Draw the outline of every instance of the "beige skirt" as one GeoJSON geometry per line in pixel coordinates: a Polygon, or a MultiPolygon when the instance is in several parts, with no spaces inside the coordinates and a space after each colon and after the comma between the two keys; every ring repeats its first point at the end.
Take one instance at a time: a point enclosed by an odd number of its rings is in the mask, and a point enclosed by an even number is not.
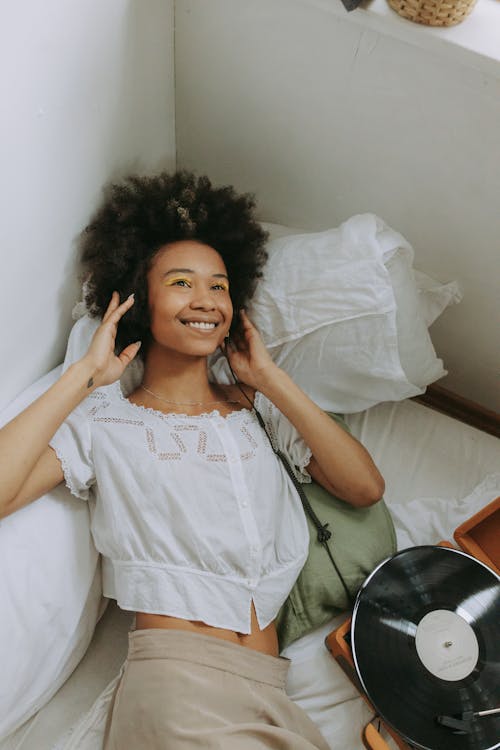
{"type": "Polygon", "coordinates": [[[328,750],[328,745],[307,714],[286,696],[285,685],[289,659],[271,656],[214,637],[178,630],[148,629],[129,633],[129,651],[123,675],[115,693],[106,731],[105,750],[192,750],[196,748],[211,750],[261,750],[272,748],[283,750],[328,750]]]}

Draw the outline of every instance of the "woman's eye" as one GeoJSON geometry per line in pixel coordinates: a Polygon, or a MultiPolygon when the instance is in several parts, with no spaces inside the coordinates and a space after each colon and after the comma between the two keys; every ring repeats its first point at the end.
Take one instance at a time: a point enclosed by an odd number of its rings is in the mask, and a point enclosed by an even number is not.
{"type": "Polygon", "coordinates": [[[221,283],[219,284],[214,284],[212,288],[216,290],[228,291],[228,289],[227,285],[221,283]]]}
{"type": "Polygon", "coordinates": [[[167,282],[167,286],[171,286],[190,287],[190,282],[186,279],[172,279],[167,282]]]}

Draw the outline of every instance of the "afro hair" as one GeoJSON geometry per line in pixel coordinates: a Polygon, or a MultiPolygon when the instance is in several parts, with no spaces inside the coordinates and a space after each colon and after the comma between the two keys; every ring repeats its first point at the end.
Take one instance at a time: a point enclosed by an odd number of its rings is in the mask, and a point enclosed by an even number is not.
{"type": "MultiPolygon", "coordinates": [[[[231,297],[235,313],[245,306],[253,294],[267,257],[265,246],[268,236],[254,217],[255,202],[252,195],[236,193],[232,186],[214,187],[206,176],[198,176],[186,170],[149,176],[131,175],[118,184],[110,184],[104,203],[82,235],[82,259],[86,288],[85,301],[91,316],[102,316],[107,308],[113,291],[117,290],[122,301],[135,292],[135,303],[119,324],[116,343],[119,349],[134,341],[142,340],[141,356],[145,355],[150,339],[147,274],[158,251],[166,245],[183,240],[195,240],[213,247],[221,256],[225,264],[231,284],[231,297]]],[[[234,314],[231,332],[238,334],[240,316],[234,314]]]]}

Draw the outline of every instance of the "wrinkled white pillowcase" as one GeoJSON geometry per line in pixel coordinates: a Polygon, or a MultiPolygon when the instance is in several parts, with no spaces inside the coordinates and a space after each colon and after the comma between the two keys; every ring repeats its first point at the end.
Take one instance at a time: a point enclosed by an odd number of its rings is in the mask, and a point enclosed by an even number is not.
{"type": "MultiPolygon", "coordinates": [[[[0,659],[1,669],[0,692],[0,740],[9,735],[45,705],[71,674],[87,650],[102,608],[102,593],[99,557],[91,538],[88,505],[74,498],[64,485],[60,485],[40,499],[0,521],[0,659]]],[[[61,371],[60,366],[42,378],[24,392],[0,416],[0,425],[5,424],[54,383],[61,371]]]]}
{"type": "MultiPolygon", "coordinates": [[[[412,267],[414,254],[408,242],[373,213],[352,216],[338,228],[315,233],[269,224],[262,225],[270,234],[269,259],[249,309],[250,316],[261,332],[274,360],[324,409],[344,413],[361,411],[379,402],[400,400],[423,393],[426,386],[445,375],[442,361],[436,355],[427,328],[449,303],[459,301],[461,296],[456,282],[443,285],[420,272],[416,278],[412,267]]],[[[228,379],[223,358],[213,363],[218,379],[228,379]]]]}

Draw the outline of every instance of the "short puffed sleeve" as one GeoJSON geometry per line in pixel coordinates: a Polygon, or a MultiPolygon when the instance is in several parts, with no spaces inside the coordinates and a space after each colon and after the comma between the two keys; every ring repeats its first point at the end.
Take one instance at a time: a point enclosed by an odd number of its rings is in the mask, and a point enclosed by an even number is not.
{"type": "Polygon", "coordinates": [[[312,454],[311,450],[292,423],[281,413],[274,404],[261,393],[257,391],[254,401],[254,405],[263,418],[266,429],[275,450],[280,450],[287,458],[299,482],[306,483],[311,482],[311,477],[306,469],[311,460],[312,454]]]}
{"type": "Polygon", "coordinates": [[[83,500],[89,500],[90,489],[95,482],[95,477],[89,419],[89,412],[95,405],[92,401],[92,396],[89,396],[70,413],[49,442],[49,444],[54,450],[61,464],[64,475],[65,482],[72,494],[83,500]]]}

